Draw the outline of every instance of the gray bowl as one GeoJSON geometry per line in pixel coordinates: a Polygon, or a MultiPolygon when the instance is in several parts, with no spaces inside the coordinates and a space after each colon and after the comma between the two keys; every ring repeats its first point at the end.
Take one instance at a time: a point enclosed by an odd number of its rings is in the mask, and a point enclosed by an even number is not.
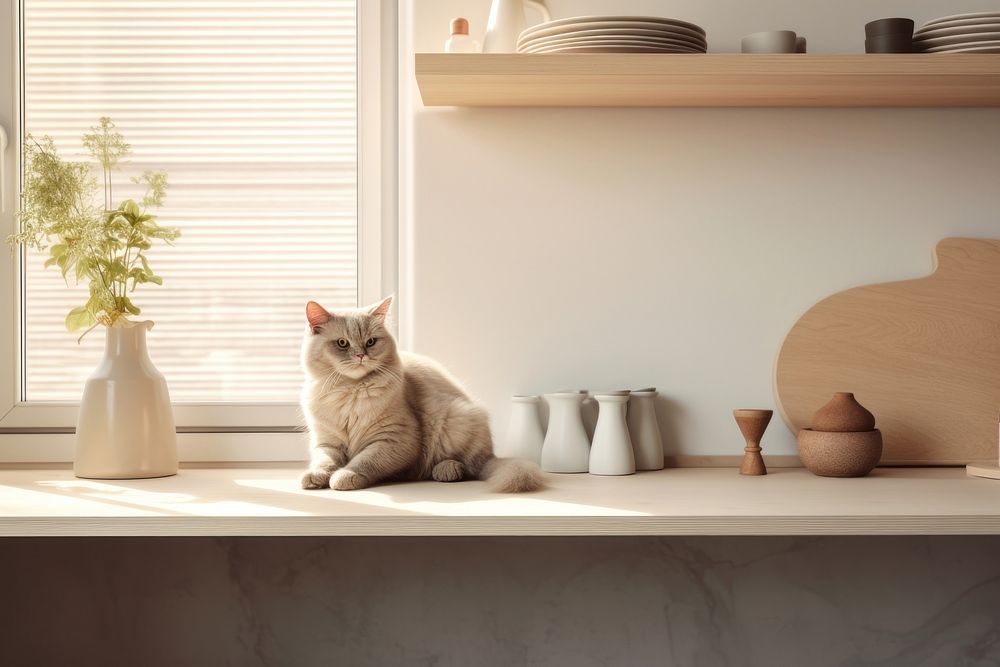
{"type": "Polygon", "coordinates": [[[754,33],[744,37],[741,42],[741,49],[743,53],[795,53],[797,36],[794,31],[779,30],[754,33]]]}

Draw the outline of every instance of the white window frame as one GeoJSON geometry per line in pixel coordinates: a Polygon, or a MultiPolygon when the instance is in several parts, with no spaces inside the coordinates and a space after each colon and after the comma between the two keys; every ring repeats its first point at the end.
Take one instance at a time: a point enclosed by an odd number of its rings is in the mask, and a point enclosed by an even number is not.
{"type": "MultiPolygon", "coordinates": [[[[0,331],[0,463],[60,462],[72,460],[72,441],[79,404],[71,402],[23,402],[20,319],[23,312],[23,252],[10,252],[3,240],[15,230],[18,195],[21,124],[21,0],[0,0],[0,44],[10,45],[0,55],[0,127],[5,129],[10,143],[0,157],[4,166],[1,187],[7,205],[0,213],[0,331]]],[[[399,13],[396,0],[358,0],[358,178],[359,253],[358,302],[371,303],[397,290],[398,261],[397,188],[398,65],[399,13]]],[[[176,402],[174,408],[182,461],[262,461],[302,459],[301,415],[297,403],[266,402],[244,403],[202,403],[176,402]]]]}

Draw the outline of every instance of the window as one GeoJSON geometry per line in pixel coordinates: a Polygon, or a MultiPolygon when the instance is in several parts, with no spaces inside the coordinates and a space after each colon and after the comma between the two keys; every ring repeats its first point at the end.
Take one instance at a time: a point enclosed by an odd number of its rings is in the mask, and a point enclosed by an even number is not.
{"type": "MultiPolygon", "coordinates": [[[[148,338],[152,357],[169,382],[180,428],[283,428],[298,424],[294,406],[301,381],[298,359],[305,301],[312,298],[334,307],[350,307],[392,290],[382,283],[381,246],[384,239],[378,178],[364,181],[381,154],[382,93],[379,39],[390,3],[343,0],[19,0],[0,0],[0,28],[13,37],[13,48],[0,54],[0,84],[12,102],[0,110],[11,144],[4,156],[7,206],[2,215],[4,238],[13,228],[12,206],[20,139],[26,133],[51,136],[64,159],[84,159],[80,136],[102,116],[110,116],[133,148],[115,183],[117,193],[130,196],[128,176],[148,168],[168,171],[170,187],[158,220],[183,231],[175,247],[155,246],[149,255],[165,285],[140,287],[135,299],[156,326],[148,338]]],[[[97,329],[79,345],[63,326],[64,313],[79,302],[84,286],[67,288],[57,270],[45,270],[41,253],[29,252],[12,258],[5,252],[3,302],[15,325],[2,334],[7,383],[0,427],[73,426],[72,405],[101,355],[104,334],[97,329]]]]}

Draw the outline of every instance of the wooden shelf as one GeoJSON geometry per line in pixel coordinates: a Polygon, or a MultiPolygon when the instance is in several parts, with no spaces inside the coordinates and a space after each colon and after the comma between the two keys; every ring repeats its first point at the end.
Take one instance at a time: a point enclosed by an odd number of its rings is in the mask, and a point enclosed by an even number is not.
{"type": "Polygon", "coordinates": [[[0,470],[0,536],[191,536],[406,535],[423,536],[532,535],[785,535],[1000,534],[1000,481],[966,476],[965,468],[881,468],[865,479],[835,479],[815,477],[803,469],[775,469],[765,477],[741,477],[734,468],[682,468],[621,477],[581,475],[549,475],[549,489],[519,496],[490,493],[482,482],[393,484],[356,492],[304,491],[298,485],[299,468],[184,469],[175,477],[147,480],[80,480],[67,469],[0,470]]]}
{"type": "Polygon", "coordinates": [[[565,54],[543,55],[503,54],[417,54],[415,68],[417,81],[425,106],[721,107],[1000,107],[1000,54],[928,54],[884,55],[849,54],[767,55],[719,54],[672,55],[656,54],[565,54]]]}

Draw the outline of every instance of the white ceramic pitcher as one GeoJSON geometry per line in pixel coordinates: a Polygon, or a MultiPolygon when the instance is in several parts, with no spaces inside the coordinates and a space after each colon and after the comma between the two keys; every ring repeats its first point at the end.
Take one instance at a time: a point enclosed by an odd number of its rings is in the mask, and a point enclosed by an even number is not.
{"type": "Polygon", "coordinates": [[[77,477],[101,479],[126,479],[160,477],[176,474],[178,467],[175,425],[166,380],[149,359],[146,343],[146,332],[151,322],[131,322],[124,326],[107,327],[104,358],[85,384],[76,430],[76,451],[74,470],[77,477]]]}
{"type": "Polygon", "coordinates": [[[551,17],[547,8],[540,0],[493,0],[488,20],[487,29],[482,48],[483,53],[515,53],[519,36],[526,29],[527,25],[524,9],[526,4],[537,10],[541,15],[544,22],[550,21],[551,17]]]}

